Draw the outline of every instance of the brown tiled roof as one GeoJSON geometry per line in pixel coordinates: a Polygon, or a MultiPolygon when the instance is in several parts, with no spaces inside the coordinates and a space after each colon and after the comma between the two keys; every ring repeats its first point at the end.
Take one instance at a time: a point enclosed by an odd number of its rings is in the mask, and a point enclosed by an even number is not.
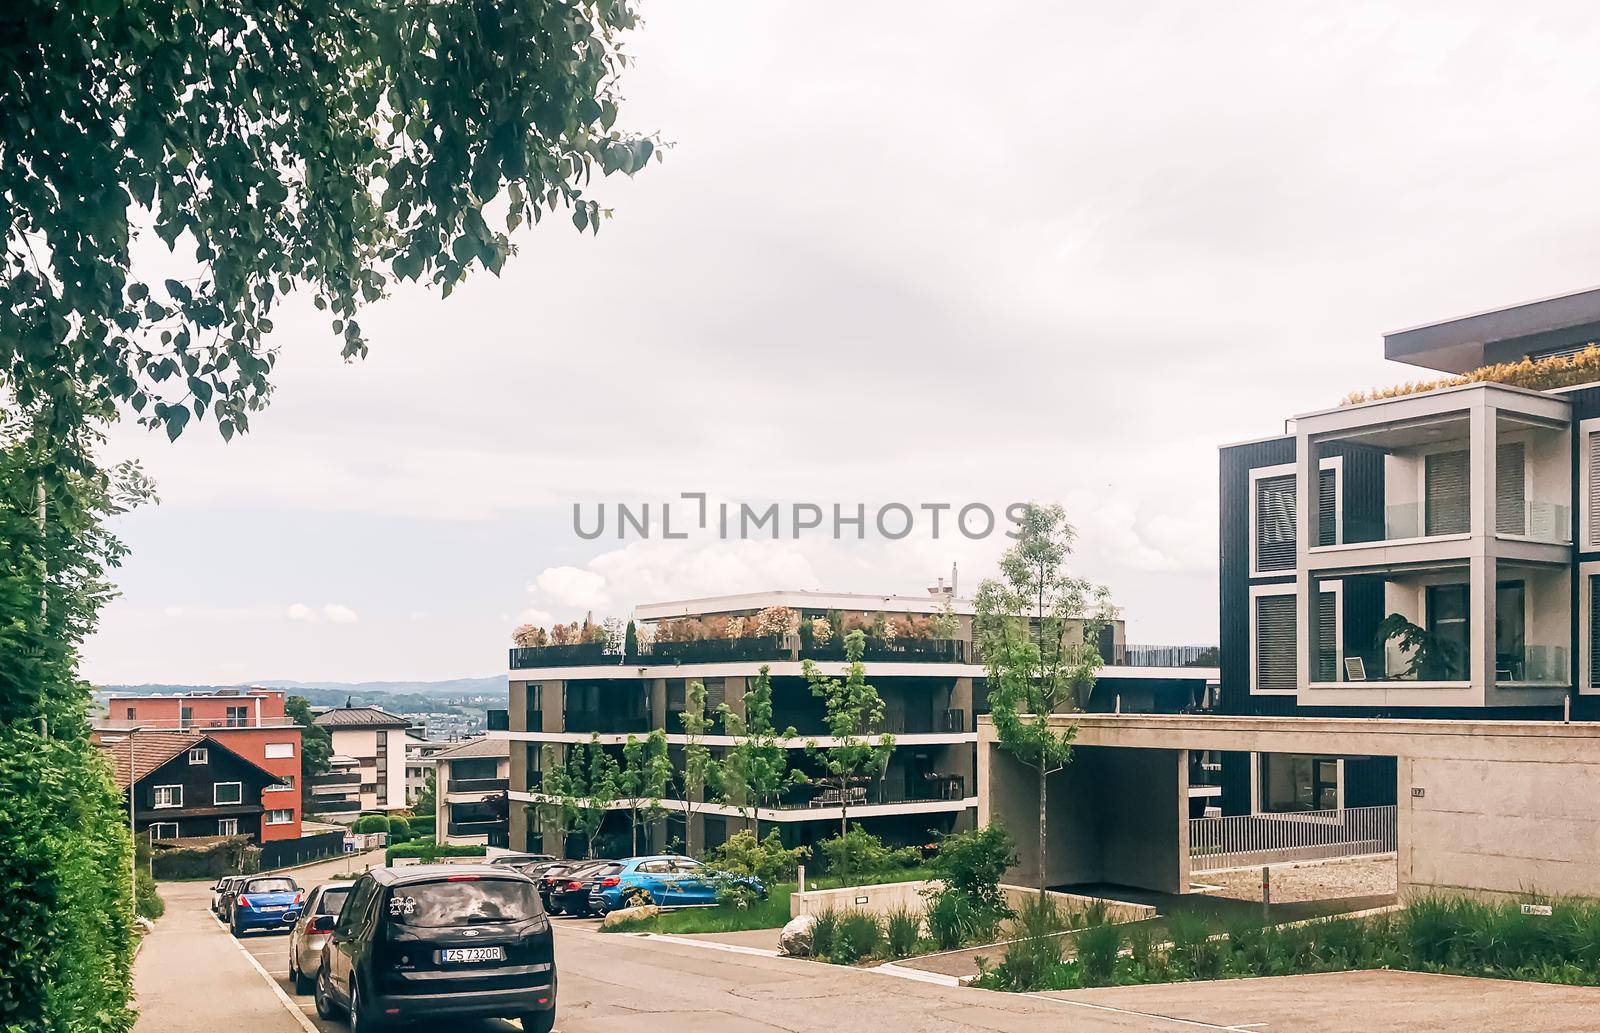
{"type": "Polygon", "coordinates": [[[316,725],[327,728],[393,727],[400,728],[409,727],[410,722],[406,719],[374,707],[347,707],[333,708],[319,715],[313,720],[316,725]]]}
{"type": "Polygon", "coordinates": [[[235,757],[274,781],[279,778],[258,764],[242,756],[211,736],[194,732],[149,730],[130,731],[114,729],[101,729],[94,732],[94,744],[105,753],[112,764],[115,783],[121,789],[127,789],[130,783],[139,781],[163,765],[196,746],[203,745],[208,749],[219,749],[235,757]],[[130,734],[132,738],[132,767],[130,776],[130,734]]]}
{"type": "Polygon", "coordinates": [[[429,759],[447,761],[459,759],[510,757],[510,745],[508,740],[482,737],[466,741],[435,754],[429,759]]]}
{"type": "Polygon", "coordinates": [[[135,733],[115,730],[103,730],[95,733],[95,744],[104,751],[113,764],[115,783],[123,789],[204,740],[205,736],[193,732],[173,731],[139,731],[135,733]],[[131,776],[129,737],[131,733],[132,737],[131,776]]]}

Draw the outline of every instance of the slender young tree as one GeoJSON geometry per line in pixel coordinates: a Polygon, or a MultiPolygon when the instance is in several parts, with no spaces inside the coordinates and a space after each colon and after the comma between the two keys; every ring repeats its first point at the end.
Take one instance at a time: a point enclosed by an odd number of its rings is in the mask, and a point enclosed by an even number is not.
{"type": "Polygon", "coordinates": [[[714,720],[706,710],[706,690],[702,681],[692,681],[686,686],[685,709],[679,716],[685,740],[682,766],[677,773],[677,785],[685,816],[685,851],[689,850],[694,818],[706,801],[720,794],[723,770],[704,739],[714,720]]]}
{"type": "Polygon", "coordinates": [[[575,743],[569,746],[564,763],[558,760],[553,747],[547,749],[539,812],[547,828],[554,824],[564,836],[574,832],[585,835],[586,856],[591,859],[595,857],[596,841],[612,804],[618,800],[620,768],[616,761],[604,748],[597,735],[593,735],[589,743],[575,743]]]}
{"type": "Polygon", "coordinates": [[[1099,633],[1115,615],[1106,589],[1070,575],[1065,567],[1076,536],[1060,505],[1027,504],[1016,543],[1001,556],[999,577],[983,581],[975,598],[977,636],[987,668],[991,716],[1000,748],[1035,770],[1038,789],[1038,889],[1043,895],[1047,881],[1047,789],[1049,776],[1071,762],[1076,723],[1057,728],[1050,720],[1054,713],[1079,710],[1086,703],[1102,661],[1097,648],[1099,633]]]}
{"type": "Polygon", "coordinates": [[[643,741],[630,734],[623,747],[623,761],[619,776],[619,794],[629,811],[632,854],[638,855],[638,830],[641,819],[652,820],[662,812],[661,802],[671,784],[672,770],[665,732],[656,728],[643,741]]]}
{"type": "MultiPolygon", "coordinates": [[[[825,700],[825,720],[833,744],[819,747],[815,741],[807,743],[808,752],[819,759],[831,783],[838,788],[841,806],[841,838],[847,837],[850,783],[855,778],[884,770],[894,746],[893,736],[879,733],[885,712],[884,702],[874,687],[866,681],[865,668],[861,660],[867,636],[857,629],[846,635],[844,641],[848,667],[844,679],[824,675],[814,661],[806,660],[802,669],[814,695],[825,700]]],[[[848,868],[848,851],[843,854],[848,868]]]]}
{"type": "Polygon", "coordinates": [[[752,824],[752,831],[759,843],[759,808],[776,800],[786,790],[805,781],[804,773],[789,766],[787,744],[795,739],[799,733],[791,726],[779,731],[774,725],[770,665],[763,664],[743,695],[743,715],[724,704],[720,708],[727,733],[738,740],[723,759],[723,794],[752,824]]]}

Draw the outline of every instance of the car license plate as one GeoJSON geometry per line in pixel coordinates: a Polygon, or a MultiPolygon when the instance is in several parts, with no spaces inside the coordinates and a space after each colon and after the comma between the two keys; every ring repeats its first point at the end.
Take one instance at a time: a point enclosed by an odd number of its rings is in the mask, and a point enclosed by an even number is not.
{"type": "Polygon", "coordinates": [[[505,961],[505,951],[503,947],[491,947],[453,948],[440,951],[440,960],[444,963],[470,963],[490,961],[505,961]]]}
{"type": "Polygon", "coordinates": [[[258,909],[264,913],[275,913],[285,911],[285,906],[264,906],[258,909]]]}

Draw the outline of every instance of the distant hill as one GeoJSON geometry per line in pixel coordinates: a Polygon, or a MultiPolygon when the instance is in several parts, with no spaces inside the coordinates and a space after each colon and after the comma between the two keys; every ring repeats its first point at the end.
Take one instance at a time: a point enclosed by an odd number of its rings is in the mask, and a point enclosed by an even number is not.
{"type": "Polygon", "coordinates": [[[146,695],[256,686],[268,688],[319,690],[365,696],[396,694],[448,697],[478,695],[507,695],[507,680],[503,675],[478,678],[465,678],[435,681],[372,681],[360,682],[272,680],[260,680],[224,685],[202,684],[171,684],[149,683],[135,685],[121,684],[96,685],[96,691],[107,693],[146,695]]]}

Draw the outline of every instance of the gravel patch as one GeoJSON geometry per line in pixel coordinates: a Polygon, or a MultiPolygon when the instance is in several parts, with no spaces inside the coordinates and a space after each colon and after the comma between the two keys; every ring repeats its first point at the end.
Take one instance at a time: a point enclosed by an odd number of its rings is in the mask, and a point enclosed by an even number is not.
{"type": "MultiPolygon", "coordinates": [[[[1271,894],[1274,903],[1383,895],[1397,893],[1397,871],[1395,858],[1390,857],[1364,860],[1334,860],[1272,867],[1271,894]]],[[[1237,871],[1200,873],[1196,878],[1196,882],[1222,887],[1211,895],[1260,902],[1262,893],[1260,868],[1237,871]]]]}

